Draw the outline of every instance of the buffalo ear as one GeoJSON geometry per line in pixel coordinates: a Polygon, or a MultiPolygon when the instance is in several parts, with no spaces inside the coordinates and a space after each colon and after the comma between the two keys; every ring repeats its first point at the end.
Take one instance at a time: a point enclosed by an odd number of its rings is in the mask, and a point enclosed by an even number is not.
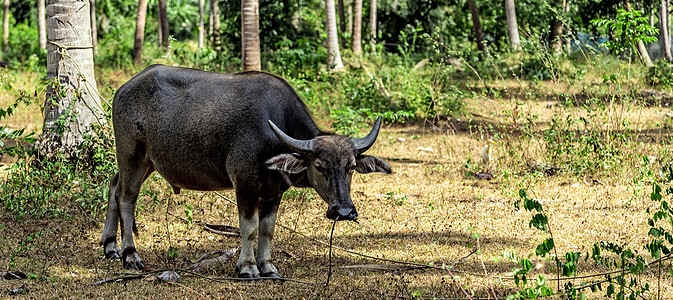
{"type": "Polygon", "coordinates": [[[380,159],[376,157],[367,155],[359,155],[356,159],[356,163],[355,170],[360,173],[383,172],[381,173],[390,174],[392,171],[390,167],[387,163],[380,159]]]}
{"type": "Polygon", "coordinates": [[[304,159],[298,154],[292,153],[294,154],[281,154],[271,158],[266,161],[265,164],[268,169],[280,171],[281,173],[296,174],[300,173],[306,170],[306,163],[304,159]]]}

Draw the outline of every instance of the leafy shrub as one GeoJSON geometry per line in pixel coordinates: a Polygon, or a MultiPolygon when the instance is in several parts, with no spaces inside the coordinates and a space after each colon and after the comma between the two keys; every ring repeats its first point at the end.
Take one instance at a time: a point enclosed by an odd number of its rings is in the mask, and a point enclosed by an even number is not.
{"type": "Polygon", "coordinates": [[[276,43],[276,49],[265,55],[263,61],[268,63],[268,67],[272,72],[283,76],[301,79],[315,78],[320,72],[326,68],[327,54],[326,49],[316,42],[305,39],[301,39],[294,41],[286,39],[276,43]]]}
{"type": "Polygon", "coordinates": [[[92,134],[85,137],[85,142],[79,147],[80,159],[65,158],[61,155],[49,159],[37,156],[35,150],[22,147],[13,153],[21,158],[8,169],[8,175],[0,182],[0,204],[8,211],[18,218],[29,216],[56,216],[73,213],[61,208],[73,205],[76,210],[80,210],[92,217],[97,216],[107,206],[108,179],[116,170],[113,146],[112,131],[98,127],[91,130],[92,134]]]}
{"type": "Polygon", "coordinates": [[[673,87],[673,67],[668,64],[665,60],[660,60],[652,67],[648,68],[645,79],[647,83],[655,87],[663,87],[661,88],[673,87]]]}

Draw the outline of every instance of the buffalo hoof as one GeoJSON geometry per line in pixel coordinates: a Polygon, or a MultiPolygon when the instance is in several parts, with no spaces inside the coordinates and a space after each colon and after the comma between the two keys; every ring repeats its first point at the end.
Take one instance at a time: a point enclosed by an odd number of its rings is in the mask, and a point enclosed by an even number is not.
{"type": "Polygon", "coordinates": [[[142,261],[124,261],[124,268],[129,270],[133,270],[142,271],[145,267],[142,261]]]}
{"type": "Polygon", "coordinates": [[[146,267],[145,266],[140,258],[134,248],[127,248],[122,254],[123,267],[126,269],[133,270],[142,270],[146,267]]]}
{"type": "Polygon", "coordinates": [[[274,279],[277,278],[283,278],[281,277],[283,276],[276,272],[272,272],[268,273],[265,273],[261,275],[261,277],[274,279]]]}

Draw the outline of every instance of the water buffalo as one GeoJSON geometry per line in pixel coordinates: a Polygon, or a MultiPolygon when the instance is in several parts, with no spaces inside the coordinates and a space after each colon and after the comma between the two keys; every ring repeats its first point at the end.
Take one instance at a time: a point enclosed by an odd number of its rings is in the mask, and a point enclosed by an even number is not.
{"type": "Polygon", "coordinates": [[[390,173],[391,169],[385,162],[375,157],[361,154],[375,143],[381,123],[380,116],[369,134],[361,139],[322,132],[311,118],[305,105],[290,85],[280,77],[261,72],[244,72],[236,74],[221,74],[191,69],[154,65],[141,72],[119,88],[115,95],[112,109],[117,159],[119,170],[110,180],[107,216],[101,239],[106,258],[120,258],[125,268],[141,270],[144,266],[135,248],[133,237],[135,207],[141,185],[152,172],[157,171],[168,181],[177,194],[182,189],[209,191],[235,188],[242,242],[237,269],[241,278],[281,277],[271,261],[270,245],[273,237],[277,209],[282,195],[290,186],[314,188],[328,205],[326,217],[333,220],[356,220],[358,215],[350,196],[350,187],[353,170],[362,173],[379,172],[390,173]],[[117,245],[117,225],[121,225],[121,250],[117,245]],[[259,232],[257,257],[252,245],[259,232]]]}

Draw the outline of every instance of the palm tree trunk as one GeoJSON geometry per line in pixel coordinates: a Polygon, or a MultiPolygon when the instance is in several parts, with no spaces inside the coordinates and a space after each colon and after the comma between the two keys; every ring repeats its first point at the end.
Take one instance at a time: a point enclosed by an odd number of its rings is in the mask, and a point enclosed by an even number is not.
{"type": "Polygon", "coordinates": [[[47,40],[46,25],[45,0],[38,0],[37,7],[37,20],[39,40],[40,49],[46,49],[47,40]]]}
{"type": "Polygon", "coordinates": [[[505,0],[505,4],[507,29],[510,42],[511,50],[518,53],[521,49],[520,39],[518,29],[516,13],[514,0],[505,0]]]}
{"type": "Polygon", "coordinates": [[[671,49],[669,21],[670,17],[668,13],[667,0],[661,0],[661,4],[660,11],[659,21],[661,37],[661,45],[663,50],[664,56],[669,62],[673,62],[673,58],[671,54],[671,49]]]}
{"type": "Polygon", "coordinates": [[[213,48],[219,51],[220,47],[220,15],[219,0],[211,0],[210,3],[211,3],[212,29],[211,41],[213,45],[213,48]]]}
{"type": "Polygon", "coordinates": [[[351,0],[347,8],[347,13],[348,17],[347,22],[347,31],[352,39],[353,33],[353,3],[351,0]]]}
{"type": "Polygon", "coordinates": [[[161,9],[159,3],[157,3],[157,12],[158,32],[158,45],[160,49],[163,45],[163,41],[162,22],[161,9]]]}
{"type": "Polygon", "coordinates": [[[92,37],[93,52],[95,56],[98,52],[98,47],[97,30],[96,19],[95,4],[95,0],[89,0],[90,2],[90,17],[92,37]]]}
{"type": "Polygon", "coordinates": [[[372,49],[372,52],[375,52],[376,48],[377,26],[377,4],[376,0],[371,0],[370,5],[370,45],[372,49]]]}
{"type": "Polygon", "coordinates": [[[480,21],[479,12],[474,0],[467,0],[469,8],[471,15],[475,37],[475,42],[477,43],[477,47],[479,51],[484,51],[484,46],[483,33],[480,21]]]}
{"type": "Polygon", "coordinates": [[[338,0],[337,4],[337,8],[339,17],[339,31],[341,34],[339,35],[340,39],[341,47],[345,49],[346,47],[346,40],[345,36],[346,30],[346,21],[344,4],[344,0],[338,0]]]}
{"type": "Polygon", "coordinates": [[[202,49],[204,44],[204,34],[205,36],[204,28],[205,30],[204,21],[204,4],[205,6],[204,0],[199,0],[199,28],[198,45],[198,49],[202,49]]]}
{"type": "Polygon", "coordinates": [[[43,155],[48,155],[59,152],[71,156],[77,155],[75,151],[77,147],[83,140],[91,125],[98,122],[103,123],[103,111],[100,104],[94,74],[93,54],[90,15],[88,7],[90,1],[74,0],[48,0],[46,9],[47,17],[48,43],[47,48],[47,81],[57,80],[55,85],[48,85],[46,95],[45,113],[42,139],[37,145],[43,155]],[[68,55],[61,55],[64,51],[68,55]]]}
{"type": "Polygon", "coordinates": [[[241,6],[242,10],[241,16],[242,40],[242,58],[243,70],[261,70],[260,44],[259,35],[259,6],[257,0],[241,0],[242,2],[241,6]]]}
{"type": "Polygon", "coordinates": [[[336,22],[335,5],[334,0],[325,0],[326,19],[327,43],[327,51],[328,55],[327,60],[327,64],[331,71],[338,71],[343,69],[343,65],[340,54],[339,47],[336,22]]]}
{"type": "Polygon", "coordinates": [[[355,55],[360,55],[362,51],[361,40],[362,13],[362,0],[354,0],[353,17],[353,21],[352,46],[352,50],[355,55]]]}
{"type": "Polygon", "coordinates": [[[135,32],[134,45],[132,57],[135,64],[142,64],[142,49],[144,38],[144,33],[146,20],[147,4],[147,0],[139,0],[138,9],[138,15],[137,15],[135,32]]]}
{"type": "Polygon", "coordinates": [[[167,17],[167,7],[166,0],[158,0],[158,15],[160,30],[159,29],[160,35],[160,46],[168,47],[169,43],[169,36],[170,38],[169,27],[167,17]]]}
{"type": "Polygon", "coordinates": [[[2,44],[3,52],[7,50],[8,46],[9,32],[9,4],[10,4],[9,0],[4,0],[3,5],[3,39],[2,44]]]}

